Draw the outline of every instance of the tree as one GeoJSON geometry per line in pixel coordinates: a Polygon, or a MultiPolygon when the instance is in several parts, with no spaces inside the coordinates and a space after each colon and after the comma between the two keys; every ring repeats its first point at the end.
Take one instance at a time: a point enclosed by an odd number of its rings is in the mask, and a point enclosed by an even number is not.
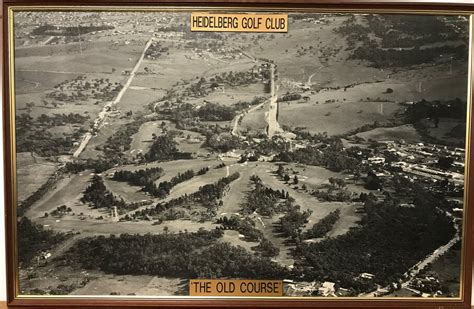
{"type": "Polygon", "coordinates": [[[365,188],[369,190],[379,190],[383,188],[383,184],[379,177],[374,173],[375,172],[370,171],[366,179],[365,188]]]}
{"type": "Polygon", "coordinates": [[[277,172],[276,172],[279,177],[283,178],[285,171],[284,167],[282,166],[284,165],[279,164],[278,167],[277,172]]]}
{"type": "Polygon", "coordinates": [[[454,162],[454,159],[451,157],[440,157],[438,160],[437,165],[441,168],[445,170],[447,170],[451,168],[454,162]]]}
{"type": "Polygon", "coordinates": [[[161,161],[173,159],[173,155],[175,155],[178,151],[177,147],[176,149],[177,144],[171,136],[167,134],[156,137],[152,144],[148,153],[145,154],[145,158],[148,162],[155,161],[161,161]]]}
{"type": "Polygon", "coordinates": [[[299,180],[296,174],[293,179],[293,184],[297,185],[299,182],[299,180]]]}

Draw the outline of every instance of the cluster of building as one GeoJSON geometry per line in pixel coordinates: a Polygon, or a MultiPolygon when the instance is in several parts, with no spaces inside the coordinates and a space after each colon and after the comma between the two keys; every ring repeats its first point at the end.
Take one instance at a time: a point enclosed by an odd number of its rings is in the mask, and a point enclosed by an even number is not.
{"type": "MultiPolygon", "coordinates": [[[[414,144],[390,141],[380,142],[383,145],[377,155],[368,158],[364,163],[368,164],[376,170],[388,163],[393,167],[399,168],[404,172],[418,177],[429,178],[432,182],[442,181],[447,179],[456,185],[462,187],[464,183],[465,151],[464,149],[439,145],[419,143],[414,144]],[[442,158],[449,158],[450,163],[448,168],[440,168],[439,163],[442,158]],[[393,158],[397,158],[397,160],[388,162],[387,155],[393,158]]],[[[377,176],[390,176],[385,169],[377,176]]]]}

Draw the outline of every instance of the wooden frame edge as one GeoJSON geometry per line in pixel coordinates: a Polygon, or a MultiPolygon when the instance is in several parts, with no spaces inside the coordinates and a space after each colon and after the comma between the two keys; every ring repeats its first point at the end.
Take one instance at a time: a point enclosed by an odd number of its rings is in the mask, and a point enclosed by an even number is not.
{"type": "MultiPolygon", "coordinates": [[[[26,6],[45,5],[73,6],[77,5],[98,6],[157,6],[161,5],[174,6],[210,6],[225,7],[238,5],[245,9],[250,9],[257,6],[264,6],[274,8],[289,6],[299,8],[359,10],[364,9],[411,10],[468,11],[474,13],[474,0],[361,0],[227,0],[183,0],[179,1],[173,0],[111,0],[75,0],[71,1],[59,0],[49,0],[45,2],[33,0],[4,0],[2,4],[3,18],[2,27],[3,41],[3,108],[2,112],[3,118],[4,158],[5,221],[6,251],[7,307],[24,308],[88,308],[104,307],[115,308],[150,307],[170,308],[175,307],[204,308],[227,307],[231,308],[240,307],[250,308],[255,306],[268,308],[279,307],[307,308],[312,307],[317,303],[318,307],[345,308],[437,308],[442,309],[471,308],[472,268],[474,241],[474,179],[468,183],[471,200],[466,206],[471,209],[467,212],[464,229],[464,262],[463,276],[470,279],[464,281],[462,300],[454,302],[426,301],[406,301],[375,299],[350,301],[312,300],[249,300],[241,299],[237,301],[222,299],[159,299],[155,300],[131,299],[112,300],[91,298],[87,299],[62,299],[60,304],[54,299],[26,299],[17,297],[15,289],[15,263],[12,253],[16,245],[13,239],[13,229],[16,221],[13,215],[11,194],[6,194],[12,191],[11,175],[12,171],[11,133],[10,118],[13,112],[10,108],[10,87],[8,73],[10,69],[8,45],[8,17],[9,7],[16,5],[26,6]]],[[[469,117],[474,121],[474,81],[472,77],[474,73],[474,33],[471,33],[470,67],[471,81],[470,89],[471,107],[471,113],[469,117]]],[[[474,178],[474,150],[472,149],[474,140],[474,127],[471,121],[470,134],[470,146],[468,176],[474,178]]]]}

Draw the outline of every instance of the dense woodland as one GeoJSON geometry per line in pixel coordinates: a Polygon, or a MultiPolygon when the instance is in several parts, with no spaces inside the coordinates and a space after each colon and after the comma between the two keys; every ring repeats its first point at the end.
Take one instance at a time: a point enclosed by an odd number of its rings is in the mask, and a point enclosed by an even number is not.
{"type": "Polygon", "coordinates": [[[151,235],[126,235],[105,237],[101,236],[79,240],[69,251],[64,258],[69,265],[79,264],[86,269],[99,269],[108,273],[140,275],[144,274],[149,275],[165,276],[187,278],[220,278],[224,277],[235,278],[274,279],[281,278],[286,274],[286,270],[266,257],[253,255],[241,247],[236,247],[226,243],[222,243],[218,241],[224,232],[218,229],[210,231],[201,230],[195,233],[187,233],[151,235]]]}
{"type": "Polygon", "coordinates": [[[295,205],[291,207],[287,213],[279,219],[279,224],[277,230],[282,233],[282,235],[288,238],[292,241],[296,241],[300,237],[303,227],[308,223],[308,219],[312,213],[311,209],[301,211],[299,205],[295,205]]]}
{"type": "Polygon", "coordinates": [[[150,168],[141,169],[134,171],[123,170],[117,171],[113,175],[112,179],[116,181],[122,181],[134,186],[146,186],[149,182],[153,182],[160,178],[164,173],[163,169],[159,167],[154,167],[150,168]]]}
{"type": "Polygon", "coordinates": [[[228,230],[234,230],[245,236],[245,240],[257,242],[263,239],[263,233],[256,228],[254,220],[248,217],[242,217],[233,215],[229,217],[224,216],[216,220],[216,224],[217,223],[221,224],[223,229],[228,230]]]}
{"type": "Polygon", "coordinates": [[[275,159],[278,161],[289,162],[295,162],[310,165],[322,166],[334,172],[348,171],[352,170],[360,165],[360,158],[343,147],[341,140],[337,138],[333,138],[328,144],[324,144],[321,146],[309,146],[291,151],[281,151],[275,159]]]}
{"type": "Polygon", "coordinates": [[[257,176],[252,176],[251,180],[253,184],[253,189],[247,194],[245,203],[243,204],[241,209],[241,213],[246,214],[251,214],[255,212],[255,211],[259,214],[265,216],[271,216],[277,213],[283,213],[287,211],[292,205],[285,200],[290,198],[287,192],[283,191],[274,190],[263,185],[261,179],[257,176]]]}
{"type": "Polygon", "coordinates": [[[170,134],[164,134],[166,135],[154,136],[152,144],[149,150],[145,155],[144,158],[146,162],[160,161],[164,161],[182,159],[189,159],[191,158],[190,154],[186,153],[180,153],[176,146],[178,146],[176,142],[170,134]]]}
{"type": "Polygon", "coordinates": [[[18,229],[18,248],[19,252],[18,254],[19,262],[27,265],[32,262],[33,258],[37,256],[42,252],[45,252],[51,249],[56,245],[68,238],[69,234],[57,233],[45,229],[40,225],[32,223],[28,218],[22,217],[18,222],[17,231],[18,229]]]}
{"type": "Polygon", "coordinates": [[[363,272],[371,273],[375,275],[374,281],[382,285],[397,281],[407,269],[440,246],[446,243],[453,237],[455,231],[452,221],[438,208],[443,204],[443,200],[436,197],[419,187],[413,199],[414,208],[398,207],[397,200],[386,200],[382,202],[377,202],[372,199],[367,199],[364,208],[366,214],[360,223],[360,227],[352,229],[347,233],[338,237],[325,239],[318,243],[299,243],[295,254],[303,259],[298,268],[307,280],[333,280],[342,286],[363,289],[363,286],[357,287],[357,282],[353,279],[363,272]]]}
{"type": "MultiPolygon", "coordinates": [[[[429,63],[437,61],[446,61],[451,57],[455,60],[466,60],[468,53],[467,45],[462,43],[455,45],[448,44],[439,46],[431,46],[430,44],[447,41],[456,42],[467,42],[468,28],[459,29],[462,31],[453,31],[447,23],[440,18],[435,18],[431,16],[379,15],[367,15],[359,18],[364,22],[357,21],[355,16],[348,19],[336,31],[344,36],[352,53],[350,58],[368,61],[373,66],[378,68],[395,67],[404,67],[429,63]]],[[[452,21],[458,17],[442,17],[452,21]]]]}
{"type": "Polygon", "coordinates": [[[466,114],[467,104],[458,98],[453,100],[443,102],[437,101],[429,102],[431,101],[422,100],[411,105],[406,108],[405,115],[406,121],[410,123],[414,123],[423,119],[430,118],[451,118],[456,119],[465,120],[466,114]]]}
{"type": "Polygon", "coordinates": [[[97,175],[94,175],[89,186],[85,190],[81,201],[90,205],[94,208],[113,208],[115,205],[118,209],[127,207],[126,202],[122,199],[120,199],[113,195],[106,187],[101,177],[97,175]]]}

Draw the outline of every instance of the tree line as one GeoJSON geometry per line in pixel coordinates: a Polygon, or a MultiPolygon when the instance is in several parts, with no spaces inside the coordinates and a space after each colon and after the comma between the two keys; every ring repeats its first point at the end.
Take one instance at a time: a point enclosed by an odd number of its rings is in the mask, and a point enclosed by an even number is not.
{"type": "Polygon", "coordinates": [[[316,223],[309,229],[302,233],[302,239],[320,238],[325,236],[329,231],[331,231],[335,223],[339,220],[340,216],[340,211],[341,210],[337,209],[336,210],[330,213],[326,216],[324,217],[316,223]]]}
{"type": "Polygon", "coordinates": [[[224,195],[229,184],[240,177],[240,173],[234,173],[229,176],[221,178],[215,183],[211,184],[207,184],[199,188],[199,190],[191,194],[186,194],[177,198],[172,199],[166,202],[161,202],[153,207],[137,211],[134,213],[125,217],[126,220],[135,219],[145,219],[156,218],[160,219],[160,215],[166,210],[181,206],[187,203],[198,203],[215,215],[216,210],[220,205],[219,201],[224,195]]]}
{"type": "Polygon", "coordinates": [[[164,174],[164,170],[160,167],[152,167],[154,168],[149,168],[132,171],[124,170],[116,171],[113,176],[112,179],[116,181],[126,182],[131,185],[136,186],[145,186],[147,183],[156,181],[158,179],[164,174]]]}

